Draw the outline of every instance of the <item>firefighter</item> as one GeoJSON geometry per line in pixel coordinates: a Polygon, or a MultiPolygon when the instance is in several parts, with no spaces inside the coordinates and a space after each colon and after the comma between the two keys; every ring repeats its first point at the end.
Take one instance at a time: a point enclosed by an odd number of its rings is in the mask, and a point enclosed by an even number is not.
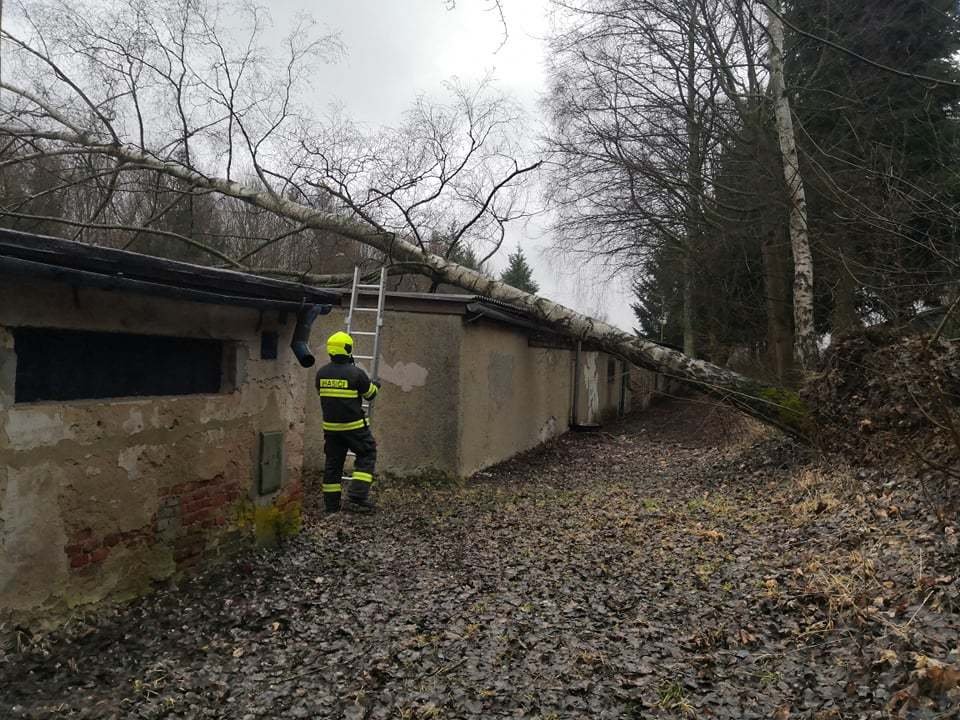
{"type": "Polygon", "coordinates": [[[354,364],[352,337],[344,332],[337,332],[327,339],[327,351],[332,361],[318,370],[316,378],[316,387],[321,400],[323,418],[325,465],[323,485],[324,506],[327,513],[338,512],[341,508],[341,479],[348,450],[352,450],[356,457],[343,509],[355,512],[372,512],[375,506],[369,498],[376,458],[376,444],[361,405],[362,399],[372,400],[379,390],[379,382],[370,380],[364,370],[354,364]]]}

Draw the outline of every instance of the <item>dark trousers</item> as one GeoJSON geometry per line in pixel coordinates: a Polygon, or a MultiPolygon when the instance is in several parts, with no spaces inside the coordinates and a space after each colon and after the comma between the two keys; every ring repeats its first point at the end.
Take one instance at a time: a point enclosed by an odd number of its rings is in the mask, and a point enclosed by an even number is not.
{"type": "Polygon", "coordinates": [[[325,432],[325,466],[323,488],[325,508],[329,513],[340,509],[341,483],[345,461],[348,449],[355,454],[354,468],[347,492],[349,499],[363,501],[368,498],[370,487],[372,483],[377,454],[376,443],[371,431],[367,427],[357,430],[334,432],[325,432]]]}

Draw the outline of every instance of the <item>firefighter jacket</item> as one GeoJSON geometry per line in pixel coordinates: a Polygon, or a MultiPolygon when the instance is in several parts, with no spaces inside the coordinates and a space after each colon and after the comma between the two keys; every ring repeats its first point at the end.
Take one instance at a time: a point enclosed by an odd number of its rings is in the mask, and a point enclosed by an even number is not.
{"type": "Polygon", "coordinates": [[[319,369],[316,378],[316,388],[321,400],[323,419],[322,427],[325,432],[340,432],[361,429],[368,425],[362,406],[362,399],[372,400],[378,390],[378,385],[370,380],[364,370],[358,367],[350,359],[337,359],[319,369]]]}

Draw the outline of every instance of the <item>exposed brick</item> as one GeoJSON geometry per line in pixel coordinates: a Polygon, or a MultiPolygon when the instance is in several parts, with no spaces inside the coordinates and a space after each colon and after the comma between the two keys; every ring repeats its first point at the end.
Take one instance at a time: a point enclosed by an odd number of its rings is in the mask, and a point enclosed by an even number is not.
{"type": "Polygon", "coordinates": [[[182,519],[182,526],[191,526],[199,523],[206,519],[211,515],[208,509],[200,509],[184,515],[182,519]]]}
{"type": "Polygon", "coordinates": [[[91,557],[89,554],[83,553],[79,553],[71,556],[71,568],[79,568],[87,565],[90,563],[91,557]]]}
{"type": "Polygon", "coordinates": [[[90,556],[90,562],[95,563],[102,562],[110,553],[110,548],[102,547],[94,551],[90,556]]]}

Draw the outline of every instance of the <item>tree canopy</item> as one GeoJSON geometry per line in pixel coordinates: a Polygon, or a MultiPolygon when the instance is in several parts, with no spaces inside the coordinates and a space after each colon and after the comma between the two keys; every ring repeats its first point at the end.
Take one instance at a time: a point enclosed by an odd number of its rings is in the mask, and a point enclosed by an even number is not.
{"type": "Polygon", "coordinates": [[[573,0],[557,3],[560,14],[551,67],[551,197],[558,203],[558,246],[587,259],[598,256],[634,275],[639,333],[719,362],[749,354],[755,373],[793,378],[798,259],[790,225],[792,191],[785,184],[770,71],[771,46],[762,18],[782,16],[785,33],[784,95],[790,104],[800,173],[807,195],[806,220],[814,270],[812,306],[815,334],[825,337],[879,322],[902,323],[924,308],[947,306],[959,288],[960,178],[960,22],[952,0],[852,1],[650,0],[573,0]]]}

